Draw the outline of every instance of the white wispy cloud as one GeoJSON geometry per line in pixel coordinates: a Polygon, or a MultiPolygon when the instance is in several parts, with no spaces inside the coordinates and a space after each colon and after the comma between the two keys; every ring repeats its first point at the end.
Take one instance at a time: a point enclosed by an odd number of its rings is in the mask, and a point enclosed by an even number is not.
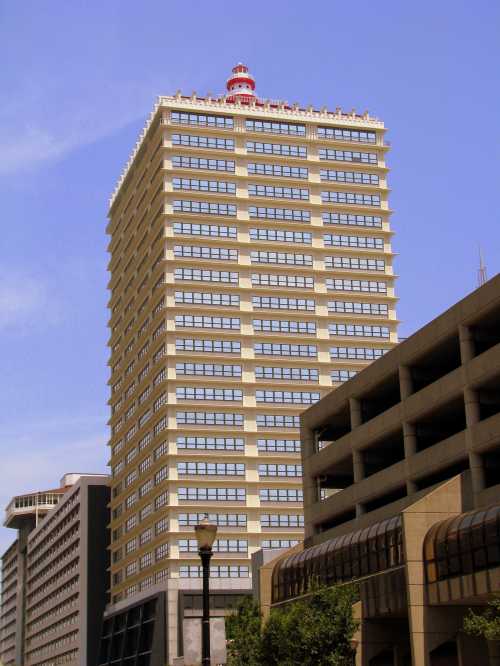
{"type": "Polygon", "coordinates": [[[17,270],[8,272],[4,270],[0,275],[0,330],[15,328],[30,328],[35,325],[48,325],[56,323],[59,319],[57,301],[46,282],[42,278],[38,278],[17,270]]]}

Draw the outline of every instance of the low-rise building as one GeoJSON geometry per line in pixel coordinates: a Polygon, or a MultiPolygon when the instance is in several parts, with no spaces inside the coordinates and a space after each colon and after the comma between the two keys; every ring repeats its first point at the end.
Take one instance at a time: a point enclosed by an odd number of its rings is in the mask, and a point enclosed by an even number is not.
{"type": "Polygon", "coordinates": [[[7,507],[5,526],[18,528],[18,538],[3,555],[2,612],[2,660],[5,665],[28,666],[55,666],[59,664],[76,664],[85,666],[96,663],[102,617],[107,599],[109,559],[109,481],[107,475],[66,474],[61,481],[61,488],[51,492],[17,497],[7,507]],[[36,497],[36,501],[27,500],[36,497]]]}
{"type": "Polygon", "coordinates": [[[363,666],[487,664],[493,646],[462,633],[464,615],[471,606],[484,607],[500,588],[500,276],[496,276],[356,376],[303,413],[301,423],[306,538],[304,544],[262,568],[260,590],[262,609],[277,607],[310,592],[312,580],[328,585],[356,580],[360,583],[360,630],[357,663],[363,666]]]}

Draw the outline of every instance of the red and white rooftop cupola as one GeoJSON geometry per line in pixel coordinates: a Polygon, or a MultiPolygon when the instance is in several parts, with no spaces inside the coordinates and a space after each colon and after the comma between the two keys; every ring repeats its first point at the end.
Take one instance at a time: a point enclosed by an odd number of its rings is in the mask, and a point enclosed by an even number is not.
{"type": "Polygon", "coordinates": [[[256,99],[255,92],[255,78],[250,74],[247,66],[239,62],[232,70],[232,75],[228,78],[226,86],[228,93],[226,97],[226,101],[233,102],[239,99],[242,101],[248,101],[256,99]]]}

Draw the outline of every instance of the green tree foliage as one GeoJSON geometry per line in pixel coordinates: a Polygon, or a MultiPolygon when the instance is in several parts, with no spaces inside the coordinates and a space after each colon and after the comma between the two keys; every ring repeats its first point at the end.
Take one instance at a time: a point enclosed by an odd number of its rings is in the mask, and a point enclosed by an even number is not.
{"type": "Polygon", "coordinates": [[[244,597],[237,606],[235,613],[226,617],[226,635],[228,642],[228,665],[233,666],[260,666],[261,662],[260,658],[261,650],[261,619],[259,607],[252,597],[244,597]]]}
{"type": "Polygon", "coordinates": [[[500,595],[488,603],[487,609],[481,613],[475,613],[471,608],[464,620],[464,631],[469,634],[482,637],[491,641],[500,641],[500,595]]]}
{"type": "Polygon", "coordinates": [[[236,666],[351,666],[353,657],[352,638],[359,624],[353,618],[352,607],[358,596],[354,585],[341,586],[319,589],[308,597],[286,605],[273,611],[261,630],[258,608],[253,601],[247,601],[227,622],[227,633],[230,640],[229,651],[230,657],[228,665],[236,666]]]}

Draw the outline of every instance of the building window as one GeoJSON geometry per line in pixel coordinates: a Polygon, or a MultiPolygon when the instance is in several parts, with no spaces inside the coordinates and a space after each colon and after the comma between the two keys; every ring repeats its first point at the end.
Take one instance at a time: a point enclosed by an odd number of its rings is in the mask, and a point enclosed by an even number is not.
{"type": "Polygon", "coordinates": [[[137,540],[138,539],[134,538],[125,543],[125,554],[127,555],[133,552],[137,549],[137,540]]]}
{"type": "Polygon", "coordinates": [[[386,349],[364,348],[331,347],[330,350],[330,357],[333,359],[342,359],[365,360],[374,360],[383,356],[388,350],[386,349]]]}
{"type": "Polygon", "coordinates": [[[201,437],[192,436],[188,437],[177,437],[177,449],[223,450],[231,450],[244,451],[245,444],[244,439],[240,438],[210,437],[201,437]]]}
{"type": "Polygon", "coordinates": [[[154,477],[155,485],[157,485],[168,478],[168,465],[167,467],[166,465],[162,467],[156,472],[154,477]]]}
{"type": "Polygon", "coordinates": [[[371,153],[355,151],[347,151],[324,148],[319,148],[319,160],[336,161],[341,161],[371,164],[378,164],[378,157],[376,153],[371,153]]]}
{"type": "Polygon", "coordinates": [[[168,454],[168,442],[164,441],[159,446],[155,448],[154,453],[154,457],[155,461],[157,460],[164,455],[168,454]]]}
{"type": "Polygon", "coordinates": [[[332,382],[337,383],[341,383],[345,382],[357,375],[357,371],[346,369],[336,369],[331,371],[331,376],[332,382]]]}
{"type": "Polygon", "coordinates": [[[242,401],[243,397],[243,392],[239,389],[211,388],[210,387],[176,387],[176,396],[178,400],[202,400],[233,401],[242,401]]]}
{"type": "Polygon", "coordinates": [[[309,174],[308,168],[285,165],[262,163],[248,163],[247,168],[249,175],[261,175],[283,177],[288,177],[300,179],[307,179],[309,174]]]}
{"type": "Polygon", "coordinates": [[[260,518],[261,520],[261,526],[264,528],[304,528],[304,518],[302,515],[294,514],[291,515],[287,514],[261,514],[260,518]]]}
{"type": "Polygon", "coordinates": [[[239,307],[240,301],[240,295],[215,293],[195,292],[175,292],[175,300],[176,304],[202,305],[232,307],[239,307]]]}
{"type": "Polygon", "coordinates": [[[168,530],[168,518],[163,518],[156,522],[155,527],[155,535],[157,536],[168,530]]]}
{"type": "Polygon", "coordinates": [[[248,153],[253,153],[284,156],[291,157],[307,158],[307,150],[306,146],[288,145],[247,141],[246,148],[248,153]]]}
{"type": "Polygon", "coordinates": [[[387,286],[385,282],[362,280],[338,279],[331,279],[327,278],[325,282],[327,289],[333,291],[346,291],[359,292],[378,293],[387,294],[387,286]]]}
{"type": "Polygon", "coordinates": [[[349,247],[367,249],[373,249],[384,250],[384,241],[382,238],[339,235],[324,234],[323,238],[325,246],[342,247],[349,247]]]}
{"type": "Polygon", "coordinates": [[[283,122],[257,119],[246,119],[245,122],[246,131],[281,134],[296,136],[305,136],[306,132],[305,125],[301,124],[287,123],[283,122]]]}
{"type": "Polygon", "coordinates": [[[217,159],[211,159],[198,157],[184,156],[172,156],[171,160],[173,168],[184,168],[205,170],[220,171],[234,173],[235,171],[235,162],[231,160],[217,159]]]}
{"type": "Polygon", "coordinates": [[[154,504],[155,510],[157,510],[168,504],[168,492],[165,491],[155,498],[154,504]]]}
{"type": "Polygon", "coordinates": [[[258,468],[259,476],[268,476],[291,477],[302,477],[302,466],[290,464],[291,465],[281,464],[259,464],[258,468]]]}
{"type": "Polygon", "coordinates": [[[193,527],[199,524],[203,519],[207,518],[211,523],[215,524],[219,527],[232,527],[247,528],[247,514],[220,514],[194,513],[184,514],[182,513],[178,515],[178,523],[180,527],[193,527]]]}
{"type": "Polygon", "coordinates": [[[171,138],[172,142],[172,145],[178,145],[186,147],[223,150],[234,151],[234,140],[230,138],[203,136],[180,134],[173,134],[171,138]]]}
{"type": "Polygon", "coordinates": [[[346,192],[341,192],[323,191],[321,194],[321,199],[323,203],[335,203],[352,205],[371,206],[380,207],[381,204],[380,195],[346,192]]]}
{"type": "Polygon", "coordinates": [[[319,382],[319,372],[317,369],[309,368],[297,368],[277,367],[257,366],[255,369],[255,376],[257,379],[291,381],[302,381],[319,382]]]}
{"type": "Polygon", "coordinates": [[[278,439],[258,439],[257,442],[259,452],[286,453],[301,453],[301,444],[300,440],[278,439]]]}
{"type": "Polygon", "coordinates": [[[373,315],[388,316],[388,305],[380,303],[367,303],[355,302],[333,301],[328,301],[328,311],[331,313],[346,313],[350,314],[373,315]]]}
{"type": "Polygon", "coordinates": [[[309,189],[280,186],[253,184],[248,184],[248,192],[249,196],[258,196],[270,198],[303,200],[308,201],[309,199],[309,189]]]}
{"type": "Polygon", "coordinates": [[[178,474],[187,475],[201,475],[236,476],[245,476],[245,465],[242,463],[222,463],[200,462],[177,462],[177,470],[178,474]]]}
{"type": "Polygon", "coordinates": [[[159,546],[155,549],[155,561],[157,562],[162,560],[168,557],[169,549],[168,543],[164,543],[159,546]]]}
{"type": "MultiPolygon", "coordinates": [[[[241,565],[215,565],[210,567],[210,577],[217,578],[249,578],[249,567],[241,565]]],[[[179,574],[180,578],[197,578],[202,577],[202,570],[200,565],[181,565],[179,568],[179,574]]]]}
{"type": "Polygon", "coordinates": [[[245,488],[216,488],[178,487],[178,499],[181,501],[235,501],[242,502],[246,501],[246,492],[245,488]]]}
{"type": "Polygon", "coordinates": [[[239,341],[221,340],[186,339],[176,339],[176,351],[198,352],[219,353],[230,353],[241,354],[241,344],[239,341]]]}
{"type": "Polygon", "coordinates": [[[261,549],[287,549],[296,546],[299,542],[298,540],[280,539],[274,539],[270,540],[261,540],[261,549]]]}
{"type": "Polygon", "coordinates": [[[240,318],[220,317],[204,315],[175,315],[175,323],[176,327],[188,327],[210,329],[240,330],[240,318]]]}
{"type": "Polygon", "coordinates": [[[172,182],[173,190],[199,191],[226,194],[236,194],[236,184],[231,182],[205,180],[186,178],[181,178],[173,177],[172,182]]]}
{"type": "Polygon", "coordinates": [[[250,230],[249,234],[251,240],[258,241],[285,242],[289,243],[308,244],[312,244],[312,234],[308,232],[294,231],[278,229],[273,229],[255,228],[250,230]]]}
{"type": "Polygon", "coordinates": [[[225,283],[238,284],[239,280],[239,275],[237,272],[219,271],[205,269],[183,268],[176,268],[174,274],[175,280],[182,280],[225,283]]]}
{"type": "Polygon", "coordinates": [[[300,417],[296,415],[257,414],[256,419],[257,427],[262,428],[300,428],[300,417]]]}
{"type": "Polygon", "coordinates": [[[151,552],[144,554],[140,559],[140,569],[142,570],[152,565],[152,553],[151,552]]]}
{"type": "Polygon", "coordinates": [[[172,205],[174,212],[214,215],[227,216],[236,216],[237,212],[237,207],[233,204],[229,204],[213,202],[182,200],[174,200],[172,205]]]}
{"type": "Polygon", "coordinates": [[[296,310],[315,311],[315,301],[311,299],[302,299],[282,297],[262,296],[252,296],[252,304],[254,308],[263,309],[273,309],[296,310]]]}
{"type": "Polygon", "coordinates": [[[242,374],[242,370],[241,366],[237,365],[209,364],[199,363],[176,363],[176,375],[201,376],[226,377],[236,377],[240,378],[242,374]]]}
{"type": "Polygon", "coordinates": [[[381,259],[367,259],[355,257],[325,257],[325,267],[337,269],[359,270],[368,271],[385,271],[385,261],[381,259]]]}
{"type": "Polygon", "coordinates": [[[232,238],[237,239],[237,228],[210,224],[199,224],[183,222],[173,222],[173,228],[174,234],[193,235],[211,237],[232,238]]]}
{"type": "Polygon", "coordinates": [[[174,246],[174,257],[193,258],[211,260],[236,261],[238,260],[238,250],[228,248],[193,246],[174,246]]]}
{"type": "Polygon", "coordinates": [[[312,255],[297,254],[291,253],[267,251],[251,251],[251,262],[254,263],[279,264],[286,265],[311,266],[313,265],[312,255]]]}
{"type": "Polygon", "coordinates": [[[324,127],[318,126],[317,131],[317,137],[339,141],[359,142],[366,143],[376,143],[376,133],[371,131],[361,130],[357,130],[333,127],[324,127]]]}
{"type": "Polygon", "coordinates": [[[261,488],[259,491],[260,500],[268,502],[303,502],[303,491],[295,489],[273,488],[261,488]]]}
{"type": "Polygon", "coordinates": [[[362,172],[349,172],[333,170],[321,169],[320,172],[320,177],[321,181],[330,181],[353,184],[371,185],[378,186],[379,184],[379,175],[362,172]]]}
{"type": "Polygon", "coordinates": [[[305,223],[309,223],[311,214],[310,211],[279,208],[265,207],[249,206],[248,209],[249,219],[266,219],[290,221],[305,223]]]}
{"type": "Polygon", "coordinates": [[[177,124],[182,124],[196,126],[211,127],[228,129],[232,129],[234,125],[233,117],[214,115],[210,115],[190,112],[178,111],[171,111],[171,122],[177,124]]]}
{"type": "Polygon", "coordinates": [[[255,395],[257,403],[295,404],[313,404],[318,401],[321,397],[319,392],[282,391],[262,390],[256,390],[255,395]]]}
{"type": "Polygon", "coordinates": [[[253,319],[253,327],[255,332],[274,332],[296,334],[316,335],[316,322],[285,320],[267,320],[253,319]]]}
{"type": "Polygon", "coordinates": [[[301,288],[314,289],[314,278],[312,277],[297,275],[267,274],[262,274],[252,274],[251,278],[252,282],[252,285],[270,287],[301,288]]]}
{"type": "Polygon", "coordinates": [[[361,226],[378,228],[382,228],[382,218],[378,216],[374,216],[358,215],[342,213],[322,212],[322,219],[324,224],[330,224],[350,226],[361,226]]]}
{"type": "Polygon", "coordinates": [[[333,323],[329,325],[329,334],[335,336],[349,336],[366,337],[389,338],[390,334],[390,329],[384,326],[370,325],[361,325],[337,323],[333,323]]]}
{"type": "Polygon", "coordinates": [[[285,356],[310,357],[317,357],[317,347],[314,345],[304,345],[280,343],[254,343],[254,350],[255,354],[285,356]]]}
{"type": "Polygon", "coordinates": [[[209,412],[177,412],[176,415],[177,425],[209,425],[232,426],[244,426],[244,418],[242,414],[209,412]]]}

